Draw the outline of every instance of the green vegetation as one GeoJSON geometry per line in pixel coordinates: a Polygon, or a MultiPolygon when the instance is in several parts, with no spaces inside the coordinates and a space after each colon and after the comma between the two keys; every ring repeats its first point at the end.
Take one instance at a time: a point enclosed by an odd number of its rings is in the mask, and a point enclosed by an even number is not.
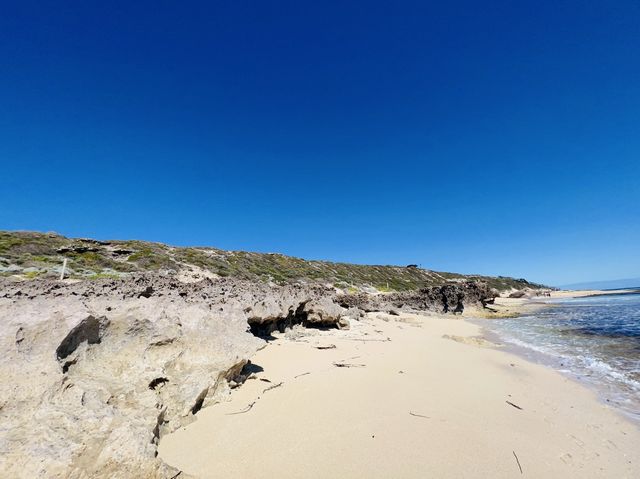
{"type": "Polygon", "coordinates": [[[57,258],[49,257],[51,256],[34,255],[30,255],[29,260],[33,262],[50,263],[58,263],[60,262],[57,258]]]}
{"type": "Polygon", "coordinates": [[[0,232],[0,255],[9,258],[28,254],[32,255],[49,256],[55,254],[56,249],[69,241],[65,238],[56,234],[48,233],[18,232],[0,232]]]}
{"type": "Polygon", "coordinates": [[[7,233],[0,233],[0,254],[8,254],[12,250],[22,244],[21,238],[12,237],[7,233]]]}
{"type": "Polygon", "coordinates": [[[500,290],[542,287],[524,280],[504,277],[491,277],[431,271],[415,267],[349,264],[320,261],[310,261],[278,254],[226,251],[208,247],[196,248],[171,247],[163,244],[139,241],[99,241],[67,238],[51,233],[19,232],[0,232],[0,257],[5,265],[14,264],[24,268],[34,267],[44,271],[43,275],[51,274],[59,268],[64,258],[69,260],[70,276],[95,279],[103,277],[118,277],[120,273],[143,271],[177,270],[193,268],[205,270],[223,276],[283,283],[299,281],[316,281],[355,291],[360,287],[371,286],[383,292],[411,290],[456,281],[471,279],[486,281],[491,287],[500,290]]]}

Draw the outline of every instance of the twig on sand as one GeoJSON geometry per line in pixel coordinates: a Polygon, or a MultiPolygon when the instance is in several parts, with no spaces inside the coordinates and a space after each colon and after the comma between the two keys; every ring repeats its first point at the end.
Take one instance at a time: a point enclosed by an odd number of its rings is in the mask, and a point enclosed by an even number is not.
{"type": "Polygon", "coordinates": [[[265,382],[271,383],[271,381],[269,379],[265,378],[261,378],[258,380],[265,382]]]}
{"type": "Polygon", "coordinates": [[[336,345],[334,344],[329,344],[331,345],[321,346],[315,346],[316,349],[322,350],[335,349],[336,347],[336,345]]]}
{"type": "Polygon", "coordinates": [[[310,374],[311,374],[310,372],[306,372],[304,373],[299,374],[295,376],[293,377],[296,378],[310,374]]]}
{"type": "Polygon", "coordinates": [[[263,390],[263,394],[264,393],[268,391],[279,387],[283,385],[283,382],[280,382],[280,383],[273,385],[263,390]]]}
{"type": "Polygon", "coordinates": [[[428,416],[423,415],[414,413],[410,411],[409,410],[409,414],[412,416],[424,418],[429,419],[431,418],[428,416]]]}
{"type": "Polygon", "coordinates": [[[523,474],[523,471],[519,460],[517,455],[516,455],[515,451],[512,451],[515,458],[521,474],[523,474]]]}
{"type": "Polygon", "coordinates": [[[523,408],[507,400],[506,403],[519,410],[523,410],[523,408]]]}
{"type": "Polygon", "coordinates": [[[242,414],[247,412],[251,410],[254,405],[255,405],[256,401],[255,401],[251,403],[243,410],[231,413],[227,413],[226,415],[231,415],[242,414]]]}
{"type": "Polygon", "coordinates": [[[364,367],[367,365],[363,364],[345,363],[341,363],[335,362],[332,364],[337,367],[342,367],[346,368],[355,367],[364,367]]]}

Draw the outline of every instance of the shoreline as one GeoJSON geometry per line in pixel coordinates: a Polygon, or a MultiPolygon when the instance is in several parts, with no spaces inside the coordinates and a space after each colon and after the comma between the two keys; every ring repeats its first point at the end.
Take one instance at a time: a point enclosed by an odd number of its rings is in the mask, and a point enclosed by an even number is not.
{"type": "Polygon", "coordinates": [[[254,356],[254,376],[232,392],[229,400],[200,411],[193,423],[160,439],[159,456],[170,465],[196,477],[212,477],[224,473],[226,477],[321,477],[342,475],[348,477],[424,477],[425,472],[440,477],[512,477],[520,474],[519,469],[533,477],[636,477],[640,472],[640,428],[621,413],[601,403],[592,390],[547,366],[537,364],[495,346],[482,336],[482,327],[465,318],[425,314],[390,315],[370,312],[349,331],[327,331],[280,335],[254,356]]]}
{"type": "Polygon", "coordinates": [[[534,313],[541,309],[555,306],[554,300],[563,300],[594,297],[601,296],[611,296],[636,294],[640,294],[640,290],[636,289],[622,289],[620,290],[567,290],[551,291],[549,296],[535,296],[518,298],[502,297],[495,298],[494,303],[490,304],[483,310],[473,310],[476,317],[483,319],[498,319],[523,316],[523,314],[534,313]]]}
{"type": "Polygon", "coordinates": [[[559,299],[564,298],[578,298],[599,296],[633,294],[640,294],[640,289],[630,289],[605,290],[563,290],[551,292],[551,299],[555,298],[559,299]]]}
{"type": "Polygon", "coordinates": [[[601,296],[618,296],[640,293],[637,289],[624,290],[600,290],[564,291],[552,292],[552,296],[545,299],[550,302],[541,301],[538,297],[525,299],[497,298],[503,307],[508,307],[516,312],[511,316],[478,316],[470,321],[483,328],[483,337],[490,341],[500,343],[504,350],[526,360],[552,369],[572,381],[594,392],[602,404],[611,407],[640,429],[640,401],[629,402],[629,396],[633,391],[626,390],[623,384],[614,385],[601,383],[590,379],[593,372],[588,369],[572,368],[564,364],[565,360],[559,356],[554,356],[551,352],[540,349],[534,344],[515,340],[490,325],[494,320],[515,318],[525,315],[533,315],[545,308],[561,307],[565,302],[564,300],[593,298],[601,296]]]}
{"type": "Polygon", "coordinates": [[[640,429],[640,412],[636,412],[637,408],[632,411],[620,403],[619,399],[612,399],[612,390],[587,379],[585,374],[573,369],[568,369],[562,364],[561,359],[555,358],[546,353],[532,347],[514,343],[503,337],[499,332],[492,330],[486,318],[468,318],[469,321],[482,329],[482,338],[497,345],[501,350],[534,364],[551,369],[584,388],[593,391],[600,403],[611,408],[640,429]]]}

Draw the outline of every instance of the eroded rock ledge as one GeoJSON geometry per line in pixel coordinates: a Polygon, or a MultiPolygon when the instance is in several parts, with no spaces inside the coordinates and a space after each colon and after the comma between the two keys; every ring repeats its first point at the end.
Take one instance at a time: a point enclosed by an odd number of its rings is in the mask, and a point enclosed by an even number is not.
{"type": "Polygon", "coordinates": [[[489,288],[484,282],[464,282],[426,288],[414,291],[394,293],[382,295],[371,295],[364,293],[338,295],[336,299],[337,303],[344,307],[354,307],[366,312],[379,311],[392,312],[401,310],[418,311],[432,311],[446,313],[462,313],[466,306],[484,306],[500,293],[489,288]]]}
{"type": "Polygon", "coordinates": [[[159,437],[192,421],[196,412],[228,395],[229,382],[242,376],[242,368],[264,342],[260,337],[299,324],[309,327],[346,327],[364,311],[429,310],[456,312],[470,304],[479,305],[491,297],[491,291],[481,283],[454,284],[412,292],[383,295],[346,295],[320,285],[291,284],[283,286],[221,278],[186,284],[171,276],[145,274],[121,280],[102,280],[68,283],[48,280],[25,282],[0,281],[0,348],[4,360],[0,367],[3,388],[0,393],[0,469],[3,477],[174,477],[178,472],[156,458],[159,437]]]}

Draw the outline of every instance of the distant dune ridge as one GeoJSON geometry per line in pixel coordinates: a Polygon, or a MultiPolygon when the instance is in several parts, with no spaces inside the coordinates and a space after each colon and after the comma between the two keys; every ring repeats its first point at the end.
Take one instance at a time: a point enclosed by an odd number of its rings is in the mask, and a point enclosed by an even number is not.
{"type": "Polygon", "coordinates": [[[253,280],[270,281],[281,284],[291,282],[320,282],[343,288],[367,289],[371,291],[404,291],[444,284],[450,281],[479,280],[500,291],[539,288],[544,286],[520,279],[440,272],[419,268],[415,265],[399,266],[362,265],[321,261],[311,261],[279,254],[227,251],[209,247],[174,247],[159,243],[130,240],[99,241],[91,239],[74,239],[51,233],[0,231],[0,275],[13,275],[18,274],[29,277],[59,277],[64,259],[69,259],[65,277],[78,278],[120,277],[132,272],[173,271],[197,278],[216,276],[253,280]]]}

